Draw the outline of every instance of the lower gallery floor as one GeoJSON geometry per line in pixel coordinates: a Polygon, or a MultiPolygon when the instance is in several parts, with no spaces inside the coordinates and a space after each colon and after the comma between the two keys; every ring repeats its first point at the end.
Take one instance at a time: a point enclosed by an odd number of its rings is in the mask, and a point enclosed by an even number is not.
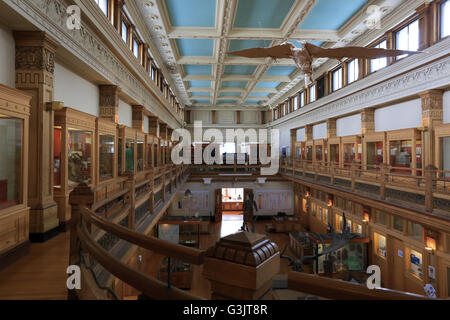
{"type": "MultiPolygon", "coordinates": [[[[66,270],[68,264],[70,232],[64,232],[44,243],[32,243],[29,255],[28,255],[0,272],[0,300],[5,299],[36,299],[40,300],[53,299],[59,300],[67,298],[66,281],[67,277],[66,270]]],[[[200,235],[200,249],[206,249],[213,245],[223,235],[237,232],[242,224],[239,216],[234,216],[231,220],[224,217],[223,222],[210,223],[210,234],[200,235]]],[[[195,266],[193,270],[191,293],[204,298],[210,299],[210,288],[209,281],[202,276],[203,267],[195,266]]],[[[154,254],[145,271],[149,275],[156,277],[159,268],[164,257],[154,254]]],[[[288,235],[283,233],[268,233],[270,239],[276,243],[281,250],[289,241],[288,235]]],[[[280,274],[287,274],[290,268],[286,259],[281,260],[280,274]]],[[[264,234],[266,222],[262,221],[256,223],[256,232],[264,234]]],[[[126,290],[131,295],[124,295],[124,299],[136,299],[137,297],[133,290],[126,290]]]]}

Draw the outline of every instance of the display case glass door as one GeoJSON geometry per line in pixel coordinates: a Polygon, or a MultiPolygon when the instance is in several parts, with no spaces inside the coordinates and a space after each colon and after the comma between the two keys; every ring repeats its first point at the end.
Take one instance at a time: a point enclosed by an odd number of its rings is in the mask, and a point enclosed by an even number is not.
{"type": "Polygon", "coordinates": [[[118,138],[118,161],[117,172],[117,176],[119,176],[122,171],[123,163],[122,150],[123,152],[122,142],[122,138],[118,138]]]}
{"type": "Polygon", "coordinates": [[[402,168],[412,168],[412,150],[413,144],[412,140],[398,140],[394,141],[390,141],[389,147],[390,157],[390,164],[393,168],[393,172],[403,174],[409,174],[411,170],[405,170],[402,168]]]}
{"type": "Polygon", "coordinates": [[[135,144],[135,140],[131,139],[126,139],[125,152],[125,171],[135,172],[134,171],[134,158],[135,144]]]}
{"type": "Polygon", "coordinates": [[[92,132],[73,129],[69,129],[68,134],[68,182],[69,188],[75,188],[80,182],[84,182],[88,184],[92,184],[92,132]]]}
{"type": "Polygon", "coordinates": [[[0,181],[0,209],[4,209],[21,203],[22,193],[22,164],[23,124],[23,120],[21,119],[5,116],[0,114],[0,181]]]}
{"type": "Polygon", "coordinates": [[[308,161],[312,161],[312,155],[313,149],[312,151],[312,146],[307,146],[306,149],[306,160],[308,161]]]}
{"type": "Polygon", "coordinates": [[[137,143],[137,171],[139,172],[144,170],[144,141],[138,140],[137,143]]]}
{"type": "Polygon", "coordinates": [[[61,176],[62,154],[62,128],[60,127],[56,127],[55,125],[54,130],[54,143],[53,162],[54,166],[53,173],[53,182],[54,188],[61,188],[61,176]]]}
{"type": "Polygon", "coordinates": [[[379,168],[383,162],[383,142],[379,141],[377,142],[367,142],[366,146],[366,150],[367,162],[368,170],[379,169],[379,168]]]}
{"type": "Polygon", "coordinates": [[[442,137],[439,139],[440,149],[439,147],[440,154],[440,169],[443,170],[442,177],[447,179],[450,178],[450,136],[448,137],[442,137]]]}
{"type": "Polygon", "coordinates": [[[349,167],[351,164],[356,158],[356,156],[355,143],[347,143],[343,145],[344,166],[345,167],[349,167]]]}
{"type": "Polygon", "coordinates": [[[321,162],[323,159],[323,146],[321,145],[316,145],[315,150],[315,156],[316,161],[321,162]]]}
{"type": "Polygon", "coordinates": [[[100,181],[104,181],[113,178],[114,155],[115,151],[115,137],[111,135],[99,135],[99,165],[100,181]]]}
{"type": "Polygon", "coordinates": [[[339,144],[331,144],[330,147],[330,163],[337,165],[339,164],[339,144]]]}

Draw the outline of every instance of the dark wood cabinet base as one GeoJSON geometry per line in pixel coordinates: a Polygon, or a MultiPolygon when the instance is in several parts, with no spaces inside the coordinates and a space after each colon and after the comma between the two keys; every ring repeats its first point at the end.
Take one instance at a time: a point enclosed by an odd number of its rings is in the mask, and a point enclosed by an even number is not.
{"type": "Polygon", "coordinates": [[[0,270],[2,270],[8,266],[12,264],[28,254],[29,254],[30,248],[30,243],[31,242],[27,241],[10,250],[0,255],[0,270]]]}

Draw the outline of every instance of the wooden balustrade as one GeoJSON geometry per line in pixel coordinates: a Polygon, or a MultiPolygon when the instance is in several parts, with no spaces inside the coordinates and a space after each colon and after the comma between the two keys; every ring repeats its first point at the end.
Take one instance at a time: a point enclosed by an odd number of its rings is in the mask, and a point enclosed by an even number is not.
{"type": "Polygon", "coordinates": [[[450,172],[441,170],[437,170],[434,166],[429,166],[424,169],[413,169],[409,168],[393,167],[387,164],[362,166],[359,162],[354,162],[349,166],[340,166],[336,163],[326,163],[303,160],[292,161],[290,166],[286,158],[280,158],[280,165],[281,173],[287,173],[292,170],[292,175],[297,176],[308,177],[317,182],[319,181],[319,176],[324,176],[329,177],[329,184],[336,185],[336,179],[347,181],[350,190],[356,191],[358,183],[377,186],[379,189],[378,197],[383,200],[386,199],[387,189],[392,189],[415,194],[421,195],[425,197],[424,206],[427,211],[433,211],[434,207],[434,198],[438,197],[448,200],[450,199],[450,172]]]}
{"type": "Polygon", "coordinates": [[[288,274],[288,288],[297,291],[316,295],[323,298],[341,300],[431,300],[430,298],[416,294],[393,290],[385,288],[369,289],[363,285],[341,280],[333,279],[316,275],[291,271],[288,274]]]}

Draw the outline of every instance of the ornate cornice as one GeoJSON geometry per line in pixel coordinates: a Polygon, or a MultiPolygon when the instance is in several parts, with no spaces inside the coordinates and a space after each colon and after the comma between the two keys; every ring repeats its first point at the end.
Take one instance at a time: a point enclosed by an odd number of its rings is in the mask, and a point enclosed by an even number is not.
{"type": "MultiPolygon", "coordinates": [[[[431,60],[431,62],[404,73],[396,77],[390,78],[355,93],[347,94],[356,87],[353,86],[344,88],[350,90],[345,92],[343,88],[341,93],[332,94],[290,114],[272,123],[268,126],[276,128],[280,126],[294,128],[302,127],[306,125],[321,122],[330,118],[339,117],[356,112],[359,112],[366,108],[397,102],[409,97],[416,98],[423,92],[432,89],[450,87],[450,51],[449,47],[450,39],[448,39],[439,44],[439,47],[444,50],[436,50],[435,55],[428,56],[426,60],[431,60]],[[437,60],[432,58],[443,57],[437,60]]],[[[394,65],[381,70],[380,75],[399,74],[393,70],[397,66],[394,65]]],[[[363,88],[364,80],[374,82],[378,74],[372,74],[373,78],[360,80],[363,88]]],[[[397,67],[401,67],[400,64],[408,64],[408,61],[399,61],[397,67]]]]}
{"type": "MultiPolygon", "coordinates": [[[[181,119],[167,111],[142,83],[143,82],[150,86],[151,79],[146,80],[137,78],[95,34],[82,22],[81,30],[68,30],[66,23],[68,16],[66,12],[66,4],[60,0],[5,0],[4,2],[40,29],[50,35],[72,54],[82,61],[93,70],[112,83],[121,87],[122,92],[138,103],[150,107],[152,112],[160,117],[165,122],[174,127],[178,127],[181,123],[181,119]]],[[[101,24],[104,22],[98,21],[96,22],[101,24]]]]}

